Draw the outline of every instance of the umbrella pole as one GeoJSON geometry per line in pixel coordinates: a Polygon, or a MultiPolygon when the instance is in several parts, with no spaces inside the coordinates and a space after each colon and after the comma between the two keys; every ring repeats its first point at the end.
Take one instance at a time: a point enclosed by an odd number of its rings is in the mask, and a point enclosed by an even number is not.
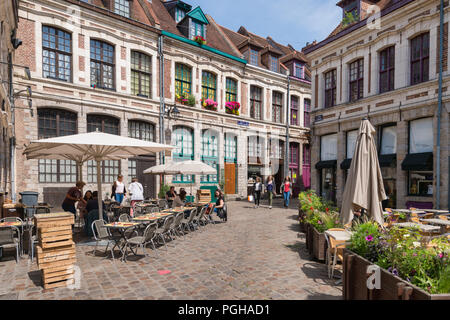
{"type": "Polygon", "coordinates": [[[77,166],[78,170],[77,174],[78,178],[77,176],[77,181],[82,181],[82,164],[81,162],[77,162],[77,166]]]}
{"type": "Polygon", "coordinates": [[[102,211],[103,207],[102,206],[102,188],[101,175],[101,171],[100,160],[96,160],[97,172],[97,181],[98,199],[98,204],[99,220],[103,220],[103,216],[102,211]]]}

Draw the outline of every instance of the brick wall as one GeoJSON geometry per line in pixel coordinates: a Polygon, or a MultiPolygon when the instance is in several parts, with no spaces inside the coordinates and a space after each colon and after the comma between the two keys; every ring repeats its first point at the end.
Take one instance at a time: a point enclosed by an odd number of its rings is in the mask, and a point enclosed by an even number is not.
{"type": "MultiPolygon", "coordinates": [[[[444,28],[443,37],[444,38],[443,43],[443,72],[447,71],[448,67],[448,22],[444,24],[444,28]]],[[[440,55],[439,57],[440,37],[440,26],[438,26],[437,29],[436,53],[436,73],[439,73],[440,55]]]]}
{"type": "Polygon", "coordinates": [[[16,51],[16,64],[29,66],[31,71],[36,71],[36,62],[35,39],[35,22],[24,18],[20,18],[18,28],[17,34],[17,38],[21,39],[23,43],[16,51]]]}

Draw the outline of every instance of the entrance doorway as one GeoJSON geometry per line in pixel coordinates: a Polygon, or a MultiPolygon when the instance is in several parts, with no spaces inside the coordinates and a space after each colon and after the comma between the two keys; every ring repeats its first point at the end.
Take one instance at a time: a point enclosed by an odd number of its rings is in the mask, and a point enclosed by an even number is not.
{"type": "Polygon", "coordinates": [[[156,176],[152,175],[144,174],[143,171],[151,167],[156,165],[156,160],[155,156],[140,156],[135,158],[129,159],[129,167],[130,183],[132,176],[137,176],[138,180],[142,185],[144,189],[144,198],[156,198],[156,176]],[[135,172],[130,168],[135,167],[135,172]]]}
{"type": "Polygon", "coordinates": [[[236,164],[234,163],[225,163],[225,193],[228,194],[236,194],[236,164]]]}

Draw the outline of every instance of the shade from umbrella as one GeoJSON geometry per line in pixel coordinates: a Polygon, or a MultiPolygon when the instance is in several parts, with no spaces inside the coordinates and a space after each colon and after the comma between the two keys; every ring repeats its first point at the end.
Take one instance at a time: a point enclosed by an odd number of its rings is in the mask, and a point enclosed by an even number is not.
{"type": "Polygon", "coordinates": [[[341,212],[341,220],[344,225],[349,226],[353,219],[355,210],[361,208],[365,209],[370,217],[382,226],[384,221],[381,201],[388,199],[385,192],[374,139],[375,129],[368,120],[363,120],[361,123],[349,172],[344,191],[341,212]]]}
{"type": "Polygon", "coordinates": [[[88,133],[32,141],[26,148],[24,153],[28,159],[64,159],[76,161],[79,168],[86,161],[91,160],[95,160],[97,165],[97,179],[99,212],[99,219],[103,219],[102,210],[102,185],[100,165],[101,161],[106,160],[115,160],[126,159],[140,155],[172,150],[175,147],[168,145],[160,144],[152,142],[109,134],[96,131],[88,133]]]}

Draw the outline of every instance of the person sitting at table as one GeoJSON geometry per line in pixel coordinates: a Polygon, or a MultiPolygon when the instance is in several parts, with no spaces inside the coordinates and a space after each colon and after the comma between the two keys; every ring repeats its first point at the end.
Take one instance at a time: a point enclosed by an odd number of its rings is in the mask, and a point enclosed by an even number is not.
{"type": "Polygon", "coordinates": [[[87,202],[92,199],[92,192],[93,191],[89,190],[85,192],[85,194],[83,198],[84,202],[82,201],[78,201],[77,205],[77,209],[78,209],[80,214],[80,218],[84,218],[84,216],[88,213],[86,209],[87,202]]]}
{"type": "MultiPolygon", "coordinates": [[[[92,233],[90,229],[90,223],[98,219],[98,193],[99,192],[95,191],[92,194],[92,199],[88,200],[86,205],[86,209],[87,213],[84,217],[85,221],[85,230],[87,235],[89,235],[92,233]]],[[[106,222],[107,220],[107,216],[104,203],[102,200],[103,214],[103,218],[106,222]]]]}
{"type": "Polygon", "coordinates": [[[223,194],[221,190],[219,189],[218,188],[215,192],[215,194],[216,200],[217,198],[215,209],[214,207],[214,212],[216,212],[219,218],[223,219],[226,223],[227,219],[227,214],[226,203],[225,205],[223,194]]]}
{"type": "Polygon", "coordinates": [[[182,188],[180,191],[179,195],[176,195],[173,201],[173,206],[174,208],[181,207],[185,206],[186,196],[186,191],[182,188]]]}
{"type": "Polygon", "coordinates": [[[174,186],[171,186],[169,191],[167,191],[165,198],[168,203],[169,207],[172,207],[173,202],[177,194],[174,186]]]}
{"type": "Polygon", "coordinates": [[[62,209],[66,212],[70,212],[76,215],[76,211],[75,204],[77,202],[85,202],[83,198],[82,197],[82,190],[85,185],[86,184],[82,181],[78,181],[75,186],[70,188],[68,191],[62,204],[62,209]]]}

